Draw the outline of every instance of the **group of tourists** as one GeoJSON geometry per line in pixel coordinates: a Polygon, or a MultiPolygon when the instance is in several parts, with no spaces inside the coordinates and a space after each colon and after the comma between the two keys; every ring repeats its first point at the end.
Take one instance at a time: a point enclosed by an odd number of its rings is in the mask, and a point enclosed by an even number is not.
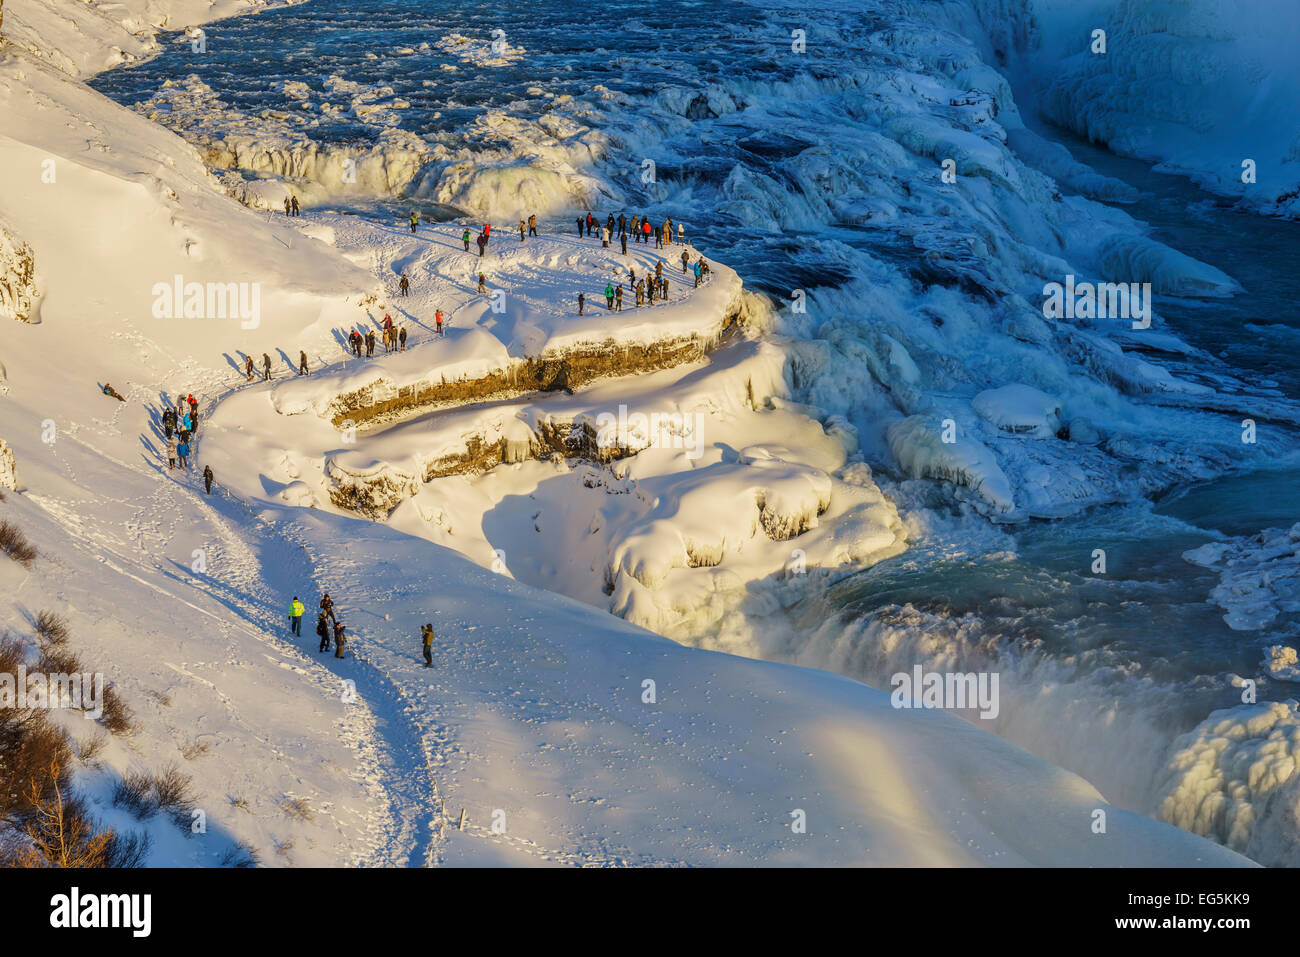
{"type": "MultiPolygon", "coordinates": [[[[332,642],[335,658],[345,658],[345,649],[348,638],[345,624],[338,619],[334,602],[329,593],[325,592],[320,600],[316,632],[320,639],[318,653],[330,652],[332,642]]],[[[432,624],[427,622],[421,629],[420,638],[425,668],[433,668],[432,649],[435,635],[432,624]]],[[[289,607],[290,630],[293,635],[301,637],[301,620],[306,608],[295,595],[289,607]]]]}
{"type": "Polygon", "coordinates": [[[348,336],[349,347],[356,357],[366,357],[373,357],[377,341],[382,341],[386,353],[406,351],[407,332],[404,326],[398,327],[386,312],[378,338],[373,329],[364,331],[352,330],[348,336]]]}

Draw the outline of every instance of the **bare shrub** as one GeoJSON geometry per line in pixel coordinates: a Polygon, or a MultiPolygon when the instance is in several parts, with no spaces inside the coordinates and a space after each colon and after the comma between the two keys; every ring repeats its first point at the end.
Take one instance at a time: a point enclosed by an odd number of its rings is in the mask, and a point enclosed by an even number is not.
{"type": "Polygon", "coordinates": [[[132,733],[135,729],[134,714],[117,692],[113,684],[105,685],[103,692],[102,713],[99,719],[100,723],[112,733],[119,735],[126,735],[132,733]]]}
{"type": "Polygon", "coordinates": [[[232,807],[246,811],[250,810],[248,802],[245,798],[228,795],[228,799],[232,807]]]}
{"type": "Polygon", "coordinates": [[[56,613],[48,610],[42,610],[37,615],[34,625],[34,629],[39,639],[44,643],[59,645],[64,644],[71,635],[65,618],[56,613]]]}
{"type": "Polygon", "coordinates": [[[239,841],[227,850],[221,859],[220,866],[230,868],[252,868],[260,866],[261,862],[259,851],[253,846],[239,841]]]}
{"type": "MultiPolygon", "coordinates": [[[[46,711],[32,708],[0,708],[0,820],[19,821],[34,810],[30,789],[34,781],[38,783],[37,803],[53,799],[55,790],[67,790],[67,768],[75,758],[66,733],[50,722],[46,711]],[[58,768],[58,776],[50,778],[50,768],[58,768]]],[[[7,674],[16,687],[19,667],[25,663],[26,657],[22,644],[14,638],[0,638],[0,674],[7,674]]]]}
{"type": "Polygon", "coordinates": [[[187,830],[190,826],[192,813],[195,809],[196,800],[192,787],[192,778],[181,771],[179,767],[173,763],[169,763],[153,778],[153,796],[158,808],[168,813],[177,825],[187,830]]]}
{"type": "Polygon", "coordinates": [[[153,778],[143,770],[132,769],[127,772],[114,788],[113,804],[131,813],[138,819],[144,820],[152,815],[159,809],[154,795],[153,778]]]}
{"type": "Polygon", "coordinates": [[[101,731],[97,731],[84,741],[77,744],[77,755],[82,764],[93,764],[108,743],[108,738],[101,731]]]}
{"type": "Polygon", "coordinates": [[[6,519],[0,521],[0,551],[8,554],[11,559],[25,567],[30,567],[37,557],[38,553],[18,527],[6,519]]]}
{"type": "Polygon", "coordinates": [[[295,821],[310,822],[314,819],[314,813],[308,800],[304,798],[293,798],[285,797],[280,802],[285,814],[295,821]]]}
{"type": "Polygon", "coordinates": [[[211,751],[210,742],[191,739],[189,741],[181,744],[179,748],[183,757],[188,761],[207,755],[211,751]]]}
{"type": "Polygon", "coordinates": [[[83,800],[69,793],[64,772],[56,762],[48,768],[44,781],[33,779],[28,790],[28,802],[31,809],[22,822],[21,829],[25,842],[7,841],[4,846],[5,859],[1,863],[15,867],[98,868],[106,866],[110,847],[116,835],[110,830],[101,830],[89,812],[83,800]]]}
{"type": "Polygon", "coordinates": [[[146,830],[125,835],[114,832],[106,850],[106,867],[127,869],[144,867],[149,853],[152,847],[152,838],[146,830]]]}

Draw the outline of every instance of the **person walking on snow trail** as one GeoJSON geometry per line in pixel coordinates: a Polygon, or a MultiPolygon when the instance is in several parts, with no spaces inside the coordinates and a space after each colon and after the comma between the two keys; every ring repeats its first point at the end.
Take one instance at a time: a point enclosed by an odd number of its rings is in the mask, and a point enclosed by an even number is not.
{"type": "Polygon", "coordinates": [[[400,351],[405,351],[407,336],[407,332],[404,326],[401,326],[399,333],[399,337],[400,351]]]}
{"type": "Polygon", "coordinates": [[[403,273],[399,281],[399,286],[401,295],[409,297],[410,281],[407,275],[403,273]]]}
{"type": "Polygon", "coordinates": [[[167,445],[167,453],[169,465],[169,470],[176,468],[177,440],[169,434],[166,441],[167,445]]]}
{"type": "Polygon", "coordinates": [[[264,353],[263,358],[264,381],[269,381],[271,378],[271,360],[268,354],[264,353]]]}
{"type": "Polygon", "coordinates": [[[188,458],[190,450],[188,442],[183,439],[177,447],[177,453],[179,461],[179,466],[183,469],[188,469],[188,458]]]}
{"type": "Polygon", "coordinates": [[[252,355],[247,355],[245,361],[245,368],[246,378],[248,381],[252,381],[254,377],[254,365],[252,355]]]}
{"type": "Polygon", "coordinates": [[[174,410],[169,407],[164,410],[162,417],[162,421],[167,439],[171,438],[176,428],[177,423],[176,414],[174,410]]]}
{"type": "Polygon", "coordinates": [[[421,637],[423,654],[425,663],[424,667],[429,668],[433,667],[432,658],[432,645],[434,637],[433,627],[431,623],[428,623],[421,628],[421,637]]]}
{"type": "Polygon", "coordinates": [[[615,304],[614,311],[621,312],[623,300],[623,287],[621,283],[615,290],[615,304]]]}
{"type": "Polygon", "coordinates": [[[477,237],[476,241],[478,246],[480,259],[484,256],[487,240],[486,234],[480,233],[477,237]]]}
{"type": "Polygon", "coordinates": [[[612,311],[614,299],[614,290],[612,284],[607,282],[607,285],[605,289],[605,296],[607,300],[607,309],[612,311]]]}
{"type": "Polygon", "coordinates": [[[471,239],[471,230],[467,227],[462,235],[462,239],[464,246],[464,250],[468,252],[471,239]]]}
{"type": "Polygon", "coordinates": [[[627,237],[626,233],[620,233],[620,240],[622,253],[623,257],[627,255],[627,237]]]}
{"type": "Polygon", "coordinates": [[[210,495],[211,493],[211,489],[214,478],[214,473],[209,465],[205,465],[203,473],[203,477],[205,485],[205,494],[210,495]]]}
{"type": "Polygon", "coordinates": [[[444,316],[443,312],[439,309],[435,314],[436,332],[439,337],[443,336],[444,334],[443,330],[444,316]]]}
{"type": "Polygon", "coordinates": [[[533,214],[528,217],[528,224],[529,236],[537,237],[536,224],[536,214],[533,214]]]}
{"type": "Polygon", "coordinates": [[[301,636],[301,619],[305,609],[304,605],[300,602],[297,596],[294,596],[290,606],[289,613],[291,632],[297,636],[301,636]]]}
{"type": "Polygon", "coordinates": [[[585,304],[585,298],[584,294],[580,292],[578,295],[578,315],[582,317],[585,304]]]}
{"type": "Polygon", "coordinates": [[[413,211],[410,215],[410,219],[409,224],[411,233],[413,234],[417,233],[418,219],[417,213],[413,211]]]}
{"type": "Polygon", "coordinates": [[[316,628],[316,632],[320,639],[319,652],[327,652],[330,647],[330,628],[329,623],[324,612],[319,613],[316,628]]]}
{"type": "Polygon", "coordinates": [[[335,621],[334,628],[335,657],[340,659],[344,657],[344,647],[346,638],[345,631],[345,625],[341,622],[335,621]]]}
{"type": "Polygon", "coordinates": [[[485,273],[480,272],[478,276],[477,294],[486,294],[485,279],[485,273]]]}
{"type": "Polygon", "coordinates": [[[298,373],[300,375],[308,375],[310,374],[305,350],[300,350],[300,363],[298,373]]]}
{"type": "Polygon", "coordinates": [[[519,229],[520,241],[521,243],[525,242],[526,230],[526,223],[524,219],[519,220],[519,229]]]}
{"type": "Polygon", "coordinates": [[[328,592],[325,592],[319,604],[322,616],[328,616],[331,620],[335,620],[334,604],[328,592]]]}

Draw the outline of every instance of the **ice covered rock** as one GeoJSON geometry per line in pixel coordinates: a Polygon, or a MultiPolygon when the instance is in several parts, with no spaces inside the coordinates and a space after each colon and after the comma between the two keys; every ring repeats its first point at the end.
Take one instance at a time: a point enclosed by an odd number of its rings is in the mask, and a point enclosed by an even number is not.
{"type": "Polygon", "coordinates": [[[972,401],[972,407],[979,416],[1002,432],[1022,437],[1040,439],[1054,437],[1060,428],[1061,404],[1060,400],[1027,385],[1017,383],[978,393],[972,401]]]}
{"type": "Polygon", "coordinates": [[[37,286],[34,251],[31,246],[13,233],[4,223],[0,221],[0,316],[15,319],[24,322],[39,322],[40,293],[37,286]]]}
{"type": "Polygon", "coordinates": [[[0,486],[12,490],[17,490],[18,486],[15,465],[15,460],[12,450],[7,444],[4,439],[0,439],[0,486]]]}
{"type": "Polygon", "coordinates": [[[1011,485],[992,452],[979,441],[964,434],[956,434],[951,442],[944,441],[945,425],[926,415],[914,415],[892,424],[887,431],[889,445],[901,467],[914,478],[934,478],[970,488],[991,510],[1004,513],[1013,511],[1015,503],[1011,485]]]}

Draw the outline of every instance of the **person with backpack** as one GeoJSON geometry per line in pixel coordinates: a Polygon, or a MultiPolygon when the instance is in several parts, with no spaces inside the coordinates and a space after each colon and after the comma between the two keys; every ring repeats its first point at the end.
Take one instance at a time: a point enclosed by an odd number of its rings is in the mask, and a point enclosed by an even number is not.
{"type": "Polygon", "coordinates": [[[701,282],[702,270],[701,262],[698,259],[693,266],[694,279],[695,287],[698,288],[701,282]]]}
{"type": "Polygon", "coordinates": [[[682,267],[682,274],[684,275],[688,272],[689,258],[689,254],[687,250],[683,249],[681,257],[682,267]]]}
{"type": "Polygon", "coordinates": [[[463,231],[462,239],[464,246],[464,250],[468,252],[471,239],[471,231],[468,227],[463,231]]]}
{"type": "Polygon", "coordinates": [[[209,464],[204,466],[203,477],[205,485],[205,494],[210,495],[214,478],[214,474],[209,464]]]}
{"type": "Polygon", "coordinates": [[[289,609],[289,615],[292,634],[301,637],[301,619],[304,612],[305,608],[296,595],[294,596],[289,609]]]}
{"type": "Polygon", "coordinates": [[[325,592],[319,604],[322,616],[328,616],[331,620],[335,620],[334,603],[328,592],[325,592]]]}
{"type": "Polygon", "coordinates": [[[484,272],[480,272],[478,277],[477,294],[486,294],[485,277],[484,272]]]}
{"type": "Polygon", "coordinates": [[[162,423],[164,427],[165,434],[165,438],[170,439],[176,427],[176,419],[175,412],[169,407],[164,409],[162,416],[162,423]]]}
{"type": "Polygon", "coordinates": [[[334,628],[335,657],[341,659],[344,657],[344,647],[346,638],[345,631],[345,625],[341,622],[335,621],[334,628]]]}
{"type": "Polygon", "coordinates": [[[478,246],[480,259],[484,256],[486,246],[488,241],[485,233],[480,233],[477,237],[476,241],[478,246]]]}
{"type": "Polygon", "coordinates": [[[177,454],[179,461],[179,466],[183,469],[188,469],[188,458],[190,451],[190,447],[187,439],[183,438],[177,447],[177,454]]]}
{"type": "Polygon", "coordinates": [[[316,632],[320,639],[319,652],[327,652],[330,648],[330,627],[324,611],[318,614],[318,621],[316,627],[316,632]]]}
{"type": "Polygon", "coordinates": [[[421,628],[421,635],[423,654],[425,663],[424,667],[429,668],[433,667],[432,656],[432,647],[434,636],[432,623],[428,623],[421,628]]]}
{"type": "Polygon", "coordinates": [[[519,220],[519,228],[520,242],[524,244],[526,233],[526,224],[524,219],[519,220]]]}
{"type": "Polygon", "coordinates": [[[536,214],[533,214],[528,217],[528,224],[529,236],[535,237],[538,235],[536,229],[536,214]]]}

